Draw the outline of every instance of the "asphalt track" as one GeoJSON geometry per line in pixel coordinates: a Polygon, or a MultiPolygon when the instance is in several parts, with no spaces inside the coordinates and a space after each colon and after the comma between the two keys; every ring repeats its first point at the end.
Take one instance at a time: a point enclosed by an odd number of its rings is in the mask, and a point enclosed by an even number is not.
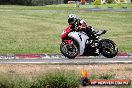
{"type": "Polygon", "coordinates": [[[67,64],[76,65],[80,65],[95,64],[132,64],[132,59],[131,55],[130,57],[123,57],[125,56],[121,57],[110,58],[100,57],[78,57],[74,59],[62,58],[34,58],[36,59],[32,58],[27,58],[11,59],[0,59],[0,64],[49,64],[47,65],[52,64],[50,65],[54,64],[52,65],[57,64],[61,65],[65,64],[63,65],[67,64]]]}

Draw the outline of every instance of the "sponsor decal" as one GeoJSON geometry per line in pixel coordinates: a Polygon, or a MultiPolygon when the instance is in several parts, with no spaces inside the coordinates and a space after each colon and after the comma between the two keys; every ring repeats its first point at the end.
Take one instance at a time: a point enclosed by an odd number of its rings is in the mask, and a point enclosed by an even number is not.
{"type": "Polygon", "coordinates": [[[82,86],[95,85],[130,85],[131,84],[131,80],[122,79],[120,80],[115,79],[111,80],[93,80],[89,79],[88,75],[89,77],[88,72],[85,71],[83,67],[82,72],[82,76],[84,77],[81,78],[81,82],[82,86]]]}

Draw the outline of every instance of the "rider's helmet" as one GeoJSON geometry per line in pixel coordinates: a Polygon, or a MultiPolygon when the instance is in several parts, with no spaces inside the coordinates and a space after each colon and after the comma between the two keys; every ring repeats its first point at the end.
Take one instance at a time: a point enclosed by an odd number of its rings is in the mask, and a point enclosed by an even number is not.
{"type": "Polygon", "coordinates": [[[77,19],[76,15],[74,14],[70,14],[68,17],[68,22],[70,25],[74,24],[77,19]]]}

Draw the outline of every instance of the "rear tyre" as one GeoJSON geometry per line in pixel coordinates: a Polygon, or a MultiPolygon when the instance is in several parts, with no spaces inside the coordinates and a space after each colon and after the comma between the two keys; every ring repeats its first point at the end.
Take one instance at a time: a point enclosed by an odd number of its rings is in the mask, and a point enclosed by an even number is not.
{"type": "Polygon", "coordinates": [[[78,54],[79,51],[78,50],[77,45],[73,43],[73,45],[72,43],[70,47],[67,43],[63,42],[60,44],[60,50],[63,55],[68,58],[71,59],[75,58],[78,54]]]}
{"type": "Polygon", "coordinates": [[[116,56],[118,52],[118,50],[117,46],[113,41],[108,39],[103,39],[105,40],[101,40],[101,44],[100,53],[104,56],[108,58],[112,58],[116,56]]]}

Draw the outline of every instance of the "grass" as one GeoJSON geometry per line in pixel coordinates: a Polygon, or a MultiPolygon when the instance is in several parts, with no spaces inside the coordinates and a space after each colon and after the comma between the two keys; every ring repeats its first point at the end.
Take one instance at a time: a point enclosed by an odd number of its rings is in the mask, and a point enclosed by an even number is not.
{"type": "Polygon", "coordinates": [[[118,86],[115,88],[132,88],[132,85],[127,85],[129,86],[118,86]]]}
{"type": "Polygon", "coordinates": [[[60,53],[59,49],[59,45],[61,42],[60,35],[64,29],[64,28],[68,26],[67,22],[67,18],[68,14],[73,13],[77,14],[78,17],[84,19],[88,24],[93,26],[94,28],[101,29],[107,29],[108,33],[107,34],[102,37],[104,38],[109,38],[116,42],[119,47],[119,50],[122,51],[132,52],[132,29],[131,31],[132,25],[132,13],[130,12],[115,12],[111,11],[109,12],[105,11],[95,12],[80,11],[78,12],[74,6],[65,6],[63,5],[59,7],[59,5],[47,6],[35,6],[37,7],[31,6],[17,6],[5,5],[1,5],[0,8],[0,37],[0,54],[9,54],[30,53],[60,53]]]}
{"type": "Polygon", "coordinates": [[[115,74],[112,74],[108,73],[110,74],[106,73],[101,73],[103,74],[99,74],[98,77],[100,79],[106,80],[113,79],[115,78],[115,74]]]}
{"type": "Polygon", "coordinates": [[[0,88],[30,88],[31,85],[30,82],[26,77],[22,76],[21,76],[17,74],[13,75],[15,74],[3,74],[5,75],[0,74],[1,75],[0,82],[0,88]]]}
{"type": "Polygon", "coordinates": [[[0,74],[1,75],[0,82],[0,88],[79,88],[79,78],[75,72],[71,73],[67,71],[59,71],[55,70],[57,71],[48,72],[44,74],[40,74],[36,77],[32,78],[27,77],[26,79],[26,76],[23,76],[19,74],[0,74]]]}
{"type": "Polygon", "coordinates": [[[31,87],[32,88],[79,88],[79,79],[80,79],[76,74],[76,73],[72,71],[74,73],[71,73],[67,71],[63,71],[65,70],[61,71],[49,72],[47,74],[43,75],[41,75],[38,77],[37,78],[33,83],[31,87]]]}

